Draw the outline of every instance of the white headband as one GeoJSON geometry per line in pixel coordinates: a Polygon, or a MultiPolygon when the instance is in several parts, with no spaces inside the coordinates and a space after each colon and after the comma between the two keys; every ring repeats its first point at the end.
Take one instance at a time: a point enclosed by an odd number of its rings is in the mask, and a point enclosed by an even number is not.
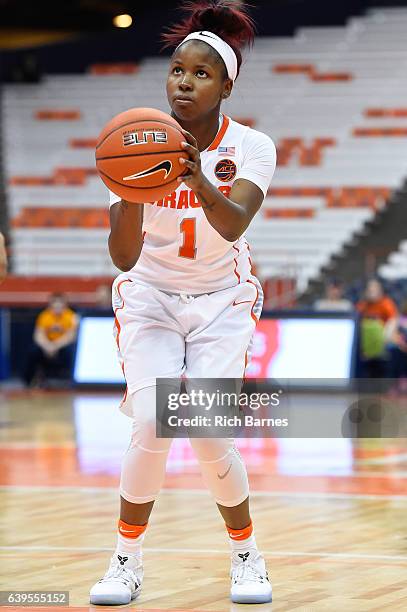
{"type": "Polygon", "coordinates": [[[185,37],[183,41],[177,46],[176,51],[184,42],[191,40],[199,40],[206,43],[216,50],[223,60],[225,64],[229,78],[233,81],[235,81],[237,74],[237,58],[235,53],[229,44],[227,43],[221,38],[212,32],[206,31],[201,31],[197,32],[194,32],[185,37]]]}

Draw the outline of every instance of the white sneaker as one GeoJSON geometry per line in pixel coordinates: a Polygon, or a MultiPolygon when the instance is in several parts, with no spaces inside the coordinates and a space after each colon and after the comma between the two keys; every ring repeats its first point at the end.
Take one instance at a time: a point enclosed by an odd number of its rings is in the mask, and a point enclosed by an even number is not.
{"type": "Polygon", "coordinates": [[[230,597],[232,602],[252,604],[259,603],[267,603],[272,601],[272,587],[268,577],[264,559],[257,549],[252,548],[247,551],[239,553],[234,552],[232,556],[231,575],[231,593],[230,597]]]}
{"type": "Polygon", "coordinates": [[[90,603],[102,605],[120,605],[127,604],[138,596],[141,590],[141,585],[143,578],[143,570],[141,560],[138,556],[114,554],[111,560],[109,568],[104,577],[93,586],[90,591],[90,603]]]}

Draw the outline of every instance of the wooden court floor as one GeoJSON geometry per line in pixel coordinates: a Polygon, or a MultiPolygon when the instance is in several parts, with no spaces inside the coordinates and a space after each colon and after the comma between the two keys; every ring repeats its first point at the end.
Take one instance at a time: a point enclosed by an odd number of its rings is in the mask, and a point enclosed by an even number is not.
{"type": "MultiPolygon", "coordinates": [[[[153,512],[144,543],[145,578],[142,596],[128,607],[145,610],[202,610],[223,612],[247,609],[308,612],[407,611],[407,449],[406,440],[251,440],[239,440],[239,448],[247,463],[252,493],[251,506],[256,538],[266,558],[273,585],[273,605],[243,606],[229,602],[229,549],[224,527],[216,506],[205,489],[188,441],[175,440],[170,451],[165,486],[153,512]]],[[[70,590],[70,606],[79,611],[93,609],[88,603],[88,589],[103,573],[115,543],[120,459],[127,445],[130,420],[116,411],[118,396],[32,393],[0,394],[0,457],[1,557],[0,590],[70,590]]]]}

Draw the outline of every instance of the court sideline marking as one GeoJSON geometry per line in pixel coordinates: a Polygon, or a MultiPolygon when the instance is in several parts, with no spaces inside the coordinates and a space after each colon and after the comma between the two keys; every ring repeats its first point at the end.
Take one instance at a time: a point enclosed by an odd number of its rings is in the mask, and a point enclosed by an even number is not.
{"type": "MultiPolygon", "coordinates": [[[[250,497],[266,497],[274,498],[278,497],[299,498],[306,498],[328,500],[334,499],[345,500],[349,499],[366,500],[375,500],[398,501],[407,502],[407,495],[373,494],[352,493],[308,492],[272,491],[257,491],[255,490],[250,492],[250,497]]],[[[102,493],[108,492],[118,495],[118,487],[96,487],[56,485],[41,486],[29,485],[0,485],[0,491],[31,492],[65,492],[102,493]]],[[[202,495],[209,496],[207,489],[171,488],[165,488],[161,490],[160,495],[183,494],[202,496],[202,495]]]]}
{"type": "MultiPolygon", "coordinates": [[[[383,561],[403,561],[407,562],[407,555],[381,555],[358,553],[309,552],[295,551],[274,551],[262,550],[262,553],[268,556],[283,557],[314,557],[318,558],[322,557],[344,559],[374,560],[383,561]]],[[[81,553],[104,552],[109,552],[114,551],[114,548],[106,547],[77,547],[55,546],[23,546],[14,545],[10,546],[0,546],[1,551],[10,552],[14,551],[35,552],[76,552],[81,553]]],[[[186,554],[195,554],[199,555],[204,554],[215,554],[222,555],[229,554],[229,551],[216,549],[167,548],[143,547],[144,552],[160,554],[165,553],[173,554],[175,553],[186,554]]]]}

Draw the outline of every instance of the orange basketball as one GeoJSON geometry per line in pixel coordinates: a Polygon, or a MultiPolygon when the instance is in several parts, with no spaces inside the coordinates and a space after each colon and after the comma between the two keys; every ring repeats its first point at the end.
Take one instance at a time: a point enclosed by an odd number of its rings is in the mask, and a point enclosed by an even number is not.
{"type": "Polygon", "coordinates": [[[179,124],[169,115],[156,109],[146,108],[134,108],[117,115],[103,128],[96,146],[96,166],[101,178],[109,189],[126,201],[141,203],[153,202],[167,195],[176,189],[179,184],[176,179],[185,172],[185,167],[178,162],[180,157],[189,158],[180,143],[185,140],[179,124]]]}

